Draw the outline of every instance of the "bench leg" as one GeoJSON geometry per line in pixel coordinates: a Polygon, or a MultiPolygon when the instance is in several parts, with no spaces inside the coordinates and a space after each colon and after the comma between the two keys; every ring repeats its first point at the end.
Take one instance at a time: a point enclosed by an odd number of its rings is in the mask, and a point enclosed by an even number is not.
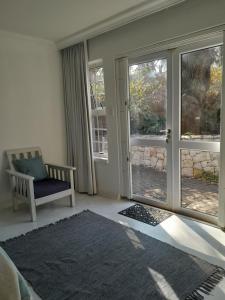
{"type": "Polygon", "coordinates": [[[29,187],[28,191],[29,199],[28,197],[30,206],[31,218],[32,222],[35,222],[36,220],[36,206],[34,197],[34,193],[33,180],[29,180],[29,187]]]}
{"type": "Polygon", "coordinates": [[[75,207],[75,193],[73,189],[71,196],[70,197],[70,205],[71,207],[75,207]]]}
{"type": "Polygon", "coordinates": [[[72,192],[71,196],[70,197],[70,203],[71,207],[74,207],[75,205],[75,194],[74,185],[74,181],[73,170],[70,170],[70,184],[72,192]]]}
{"type": "Polygon", "coordinates": [[[30,203],[30,207],[31,219],[32,222],[35,222],[37,218],[36,215],[36,207],[35,202],[31,199],[30,203]]]}

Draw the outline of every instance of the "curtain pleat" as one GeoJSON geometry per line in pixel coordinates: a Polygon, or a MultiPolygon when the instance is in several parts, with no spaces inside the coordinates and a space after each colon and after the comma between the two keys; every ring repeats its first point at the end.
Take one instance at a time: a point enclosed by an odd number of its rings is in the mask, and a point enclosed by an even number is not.
{"type": "Polygon", "coordinates": [[[75,166],[77,170],[75,174],[75,187],[78,192],[86,192],[89,194],[96,194],[96,181],[94,164],[92,152],[91,131],[90,116],[89,111],[87,87],[86,74],[86,66],[84,44],[81,43],[62,50],[61,49],[63,78],[64,98],[67,144],[67,161],[69,165],[75,166]]]}

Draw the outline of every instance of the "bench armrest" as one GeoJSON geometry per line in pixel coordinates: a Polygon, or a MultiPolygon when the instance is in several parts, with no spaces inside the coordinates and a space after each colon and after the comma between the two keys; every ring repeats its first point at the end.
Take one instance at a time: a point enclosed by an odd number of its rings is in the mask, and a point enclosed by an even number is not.
{"type": "Polygon", "coordinates": [[[24,174],[16,171],[10,170],[6,170],[6,171],[10,176],[10,180],[11,190],[13,195],[14,209],[17,209],[17,200],[14,199],[19,198],[25,199],[30,201],[34,201],[34,189],[33,185],[34,177],[29,175],[24,174]]]}
{"type": "Polygon", "coordinates": [[[24,174],[16,171],[10,170],[6,170],[6,171],[9,175],[17,177],[28,180],[32,180],[33,181],[34,179],[35,178],[29,175],[24,174]]]}
{"type": "Polygon", "coordinates": [[[45,163],[45,165],[47,165],[51,167],[63,169],[67,170],[71,170],[75,171],[76,169],[76,167],[68,166],[64,165],[60,165],[51,163],[45,163]]]}

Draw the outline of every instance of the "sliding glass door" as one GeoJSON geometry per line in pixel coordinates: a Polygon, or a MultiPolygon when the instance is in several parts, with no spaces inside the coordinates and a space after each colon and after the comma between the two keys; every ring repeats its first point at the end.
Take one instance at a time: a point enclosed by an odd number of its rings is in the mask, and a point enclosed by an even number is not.
{"type": "Polygon", "coordinates": [[[120,102],[121,139],[122,173],[123,196],[157,206],[166,208],[198,219],[225,226],[225,107],[224,102],[225,84],[223,84],[224,62],[222,39],[211,41],[207,40],[167,51],[139,57],[118,60],[118,82],[120,102]]]}

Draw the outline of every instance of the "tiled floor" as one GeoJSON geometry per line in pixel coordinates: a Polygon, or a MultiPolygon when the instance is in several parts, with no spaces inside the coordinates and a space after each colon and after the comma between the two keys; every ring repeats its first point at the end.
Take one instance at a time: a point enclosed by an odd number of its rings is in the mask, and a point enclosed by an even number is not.
{"type": "MultiPolygon", "coordinates": [[[[211,215],[218,215],[218,184],[205,182],[199,179],[184,177],[182,177],[181,184],[182,189],[181,192],[182,203],[182,207],[202,212],[211,215]]],[[[166,181],[166,173],[155,170],[154,168],[142,166],[132,166],[132,173],[133,193],[142,196],[149,197],[154,200],[166,201],[166,192],[167,188],[166,181]]]]}
{"type": "MultiPolygon", "coordinates": [[[[14,213],[9,209],[5,209],[0,212],[0,240],[4,240],[27,232],[33,229],[56,221],[86,209],[91,210],[106,217],[121,223],[174,246],[182,250],[206,260],[211,263],[216,264],[225,268],[225,233],[217,228],[176,215],[167,219],[155,227],[134,220],[118,214],[119,211],[128,207],[134,203],[127,200],[114,200],[96,196],[92,197],[85,195],[77,195],[77,203],[74,209],[68,207],[68,201],[63,200],[59,202],[46,205],[38,208],[38,221],[34,223],[29,222],[29,212],[25,207],[14,213]]],[[[213,299],[216,300],[225,300],[225,279],[213,290],[211,297],[206,295],[205,300],[213,299]]],[[[173,299],[167,300],[179,300],[175,295],[173,299]]]]}

